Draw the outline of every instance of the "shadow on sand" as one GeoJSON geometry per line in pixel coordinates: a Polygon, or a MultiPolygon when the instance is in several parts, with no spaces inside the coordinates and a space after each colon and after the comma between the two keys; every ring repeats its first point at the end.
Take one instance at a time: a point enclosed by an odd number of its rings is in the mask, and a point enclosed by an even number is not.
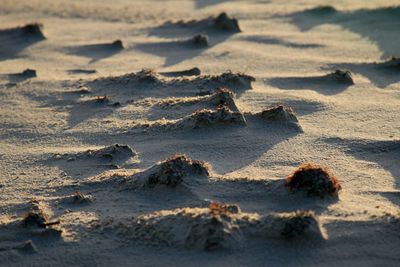
{"type": "Polygon", "coordinates": [[[382,57],[386,57],[400,54],[400,48],[398,44],[400,41],[400,36],[398,33],[398,29],[400,26],[400,7],[390,7],[374,9],[361,9],[353,11],[339,11],[331,6],[322,6],[306,10],[288,15],[291,22],[299,27],[303,31],[307,31],[322,24],[333,24],[338,25],[346,29],[359,34],[375,43],[382,53],[382,57]]]}

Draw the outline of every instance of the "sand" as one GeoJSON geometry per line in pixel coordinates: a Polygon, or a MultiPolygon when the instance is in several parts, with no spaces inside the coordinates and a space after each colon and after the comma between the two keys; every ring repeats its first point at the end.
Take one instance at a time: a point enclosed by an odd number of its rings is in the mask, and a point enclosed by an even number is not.
{"type": "Polygon", "coordinates": [[[318,0],[289,1],[269,0],[229,1],[223,0],[169,1],[122,0],[108,1],[0,0],[0,266],[122,266],[400,266],[400,113],[399,20],[400,8],[397,0],[345,1],[330,2],[318,0]],[[317,171],[297,175],[292,189],[288,179],[301,166],[319,166],[317,171]]]}

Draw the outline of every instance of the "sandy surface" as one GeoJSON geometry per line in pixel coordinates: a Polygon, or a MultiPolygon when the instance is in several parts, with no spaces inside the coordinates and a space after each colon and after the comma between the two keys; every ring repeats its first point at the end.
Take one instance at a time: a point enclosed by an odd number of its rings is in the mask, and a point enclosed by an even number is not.
{"type": "Polygon", "coordinates": [[[400,266],[400,168],[400,92],[399,59],[390,61],[387,57],[400,55],[399,40],[400,8],[397,1],[335,1],[335,5],[316,8],[329,2],[318,0],[289,1],[269,0],[237,1],[209,0],[187,1],[106,1],[0,0],[0,265],[53,266],[57,265],[210,266],[400,266]],[[287,190],[284,179],[305,162],[314,162],[328,167],[342,185],[338,194],[318,196],[287,190]],[[237,19],[239,28],[217,25],[215,19],[222,11],[237,19]],[[351,73],[332,74],[337,69],[347,70],[351,73]],[[35,22],[43,25],[23,28],[26,24],[35,22]],[[284,108],[270,111],[280,103],[284,108]],[[223,86],[230,90],[215,90],[223,86]]]}

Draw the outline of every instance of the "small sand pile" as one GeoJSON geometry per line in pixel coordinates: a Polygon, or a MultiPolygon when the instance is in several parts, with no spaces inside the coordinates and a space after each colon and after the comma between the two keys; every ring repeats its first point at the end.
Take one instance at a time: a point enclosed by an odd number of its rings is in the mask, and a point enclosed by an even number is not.
{"type": "Polygon", "coordinates": [[[240,246],[243,239],[243,234],[238,223],[242,220],[253,220],[241,213],[238,207],[233,209],[214,207],[208,208],[180,208],[173,210],[160,211],[138,217],[133,223],[132,227],[127,229],[124,235],[129,236],[140,242],[144,241],[146,245],[165,246],[184,247],[192,249],[207,250],[212,250],[226,248],[236,248],[240,246]]]}
{"type": "Polygon", "coordinates": [[[179,127],[201,128],[215,125],[234,124],[241,125],[245,125],[246,123],[245,119],[242,113],[238,112],[231,111],[227,106],[219,106],[216,110],[205,109],[199,110],[175,123],[174,126],[179,127]]]}
{"type": "Polygon", "coordinates": [[[124,75],[118,76],[114,76],[97,78],[87,84],[89,87],[91,84],[95,84],[99,83],[102,84],[106,86],[117,84],[125,85],[129,85],[131,83],[152,84],[151,85],[162,83],[162,81],[159,77],[158,73],[150,69],[142,69],[141,71],[134,73],[129,73],[124,75]]]}
{"type": "Polygon", "coordinates": [[[211,16],[203,19],[197,20],[193,20],[185,21],[181,20],[176,22],[168,22],[163,25],[163,27],[168,26],[177,26],[184,27],[190,29],[194,31],[204,31],[211,32],[214,30],[222,32],[233,33],[237,33],[242,31],[239,26],[238,19],[228,16],[226,12],[222,12],[217,16],[211,16]]]}
{"type": "Polygon", "coordinates": [[[207,35],[203,34],[198,34],[193,37],[185,41],[184,43],[192,47],[198,48],[202,48],[210,46],[209,45],[209,39],[207,35]]]}
{"type": "Polygon", "coordinates": [[[48,216],[43,210],[38,201],[34,200],[32,200],[30,204],[31,206],[28,212],[24,215],[23,220],[24,227],[25,226],[32,226],[45,228],[47,224],[48,220],[48,216]]]}
{"type": "MultiPolygon", "coordinates": [[[[184,155],[180,155],[178,154],[156,164],[148,169],[130,176],[122,177],[123,178],[122,182],[131,186],[134,188],[153,188],[160,185],[173,188],[184,182],[184,178],[189,177],[209,177],[210,168],[209,165],[202,161],[192,159],[184,155]]],[[[121,177],[118,177],[119,181],[121,177]]]]}
{"type": "Polygon", "coordinates": [[[49,220],[49,216],[43,204],[35,199],[28,203],[28,208],[26,213],[19,217],[4,221],[0,221],[0,251],[7,251],[16,250],[22,253],[34,253],[38,251],[31,239],[39,241],[49,242],[52,239],[60,239],[63,230],[53,227],[60,224],[60,220],[49,220]]]}
{"type": "Polygon", "coordinates": [[[235,100],[235,94],[227,88],[218,88],[215,92],[204,96],[191,97],[177,98],[168,98],[158,103],[159,106],[166,107],[183,106],[181,105],[187,106],[191,106],[196,104],[200,104],[206,107],[214,108],[218,108],[220,106],[224,106],[228,107],[231,111],[239,111],[236,105],[235,100]]]}
{"type": "Polygon", "coordinates": [[[297,238],[304,238],[327,239],[327,235],[325,230],[320,224],[318,219],[314,213],[309,211],[294,211],[296,212],[282,213],[275,213],[270,215],[264,216],[259,219],[260,223],[257,227],[258,229],[258,233],[262,236],[290,239],[297,238]]]}
{"type": "Polygon", "coordinates": [[[230,90],[226,88],[218,88],[215,93],[207,97],[207,102],[211,103],[216,106],[220,106],[220,105],[228,107],[230,110],[238,112],[239,111],[237,107],[234,98],[235,100],[235,94],[230,90]]]}
{"type": "Polygon", "coordinates": [[[354,83],[351,72],[347,70],[336,70],[326,76],[332,79],[341,83],[353,85],[354,83]]]}
{"type": "Polygon", "coordinates": [[[255,114],[255,116],[260,117],[264,120],[265,120],[269,122],[275,122],[280,123],[297,129],[301,131],[302,131],[302,127],[300,125],[296,115],[291,107],[287,107],[282,105],[278,105],[278,106],[268,109],[267,109],[255,114]]]}
{"type": "Polygon", "coordinates": [[[88,150],[84,152],[79,153],[74,156],[70,154],[63,155],[68,157],[68,161],[73,161],[79,159],[85,160],[86,159],[91,159],[104,160],[114,162],[123,162],[132,157],[136,156],[138,154],[130,146],[126,145],[115,144],[96,150],[88,150]]]}
{"type": "Polygon", "coordinates": [[[173,210],[164,210],[140,216],[134,220],[133,224],[121,229],[120,234],[126,237],[131,237],[140,242],[144,242],[148,245],[184,247],[192,249],[207,250],[240,248],[246,239],[251,238],[274,238],[281,239],[304,238],[315,238],[319,240],[326,239],[325,231],[314,214],[315,213],[300,211],[288,213],[274,214],[262,216],[256,213],[245,213],[236,205],[221,204],[212,202],[208,208],[180,208],[173,210]]]}
{"type": "Polygon", "coordinates": [[[120,40],[116,40],[114,41],[109,45],[113,48],[116,49],[124,49],[124,46],[122,41],[120,40]]]}
{"type": "Polygon", "coordinates": [[[30,23],[32,24],[27,24],[22,27],[18,28],[21,33],[24,37],[31,38],[46,39],[42,31],[43,25],[40,23],[30,23]]]}
{"type": "Polygon", "coordinates": [[[240,73],[226,72],[219,75],[209,76],[205,76],[206,79],[213,83],[215,83],[215,87],[226,87],[236,89],[245,89],[252,88],[252,84],[250,84],[256,80],[254,77],[243,73],[240,73]]]}
{"type": "Polygon", "coordinates": [[[241,32],[241,30],[239,26],[238,21],[236,18],[229,17],[227,14],[227,13],[224,12],[220,14],[214,19],[214,26],[217,30],[218,29],[231,32],[241,32]]]}
{"type": "Polygon", "coordinates": [[[37,75],[36,70],[32,69],[25,69],[21,74],[21,76],[32,78],[33,77],[37,77],[37,75]]]}
{"type": "Polygon", "coordinates": [[[37,228],[46,228],[49,226],[56,225],[60,223],[59,219],[54,221],[49,221],[49,217],[40,204],[38,200],[32,200],[30,203],[30,207],[27,213],[23,216],[22,220],[22,224],[24,227],[37,228]]]}
{"type": "Polygon", "coordinates": [[[285,185],[289,191],[300,191],[304,192],[309,196],[313,196],[324,197],[329,195],[337,196],[338,192],[341,188],[339,182],[335,176],[326,168],[322,166],[312,163],[307,163],[302,165],[292,174],[287,177],[285,185]]]}

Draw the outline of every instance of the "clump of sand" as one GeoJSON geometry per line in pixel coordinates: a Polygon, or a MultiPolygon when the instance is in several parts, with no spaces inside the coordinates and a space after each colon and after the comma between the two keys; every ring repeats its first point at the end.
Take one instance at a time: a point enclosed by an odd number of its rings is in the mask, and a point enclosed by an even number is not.
{"type": "Polygon", "coordinates": [[[226,12],[224,12],[220,14],[214,19],[214,24],[215,28],[232,32],[241,32],[241,30],[239,26],[238,20],[235,18],[230,17],[226,12]]]}
{"type": "Polygon", "coordinates": [[[208,95],[195,97],[173,98],[167,98],[157,104],[163,107],[172,107],[180,105],[186,105],[184,106],[193,105],[199,103],[209,107],[216,108],[219,106],[227,106],[230,110],[238,112],[238,108],[235,102],[235,95],[232,91],[227,88],[219,88],[213,93],[208,95]]]}
{"type": "Polygon", "coordinates": [[[243,246],[246,240],[250,238],[261,239],[266,238],[289,239],[297,238],[316,239],[322,240],[327,238],[325,231],[314,214],[315,213],[300,211],[295,212],[270,214],[262,216],[257,213],[245,213],[236,205],[215,203],[213,202],[206,208],[180,208],[172,210],[165,210],[143,215],[137,218],[131,223],[123,226],[119,225],[119,233],[138,241],[143,242],[147,245],[164,246],[185,247],[191,249],[205,250],[226,249],[237,249],[243,246]]]}
{"type": "Polygon", "coordinates": [[[337,196],[338,192],[341,188],[340,184],[336,177],[325,167],[312,163],[307,163],[300,166],[293,174],[289,175],[286,179],[286,185],[285,183],[287,189],[294,192],[299,191],[305,192],[309,196],[316,196],[320,197],[333,196],[337,196]]]}
{"type": "Polygon", "coordinates": [[[131,175],[119,176],[118,174],[114,175],[114,179],[116,178],[118,182],[122,183],[134,189],[141,188],[153,188],[157,186],[164,186],[173,188],[183,183],[185,178],[194,177],[208,177],[211,169],[209,164],[202,161],[192,159],[184,155],[177,154],[165,160],[160,162],[145,170],[131,175]]]}
{"type": "Polygon", "coordinates": [[[251,90],[252,86],[251,83],[255,81],[256,79],[252,76],[242,73],[225,72],[219,75],[206,76],[205,78],[208,78],[211,82],[215,82],[220,84],[219,88],[220,87],[225,87],[237,89],[246,88],[250,88],[251,90]]]}
{"type": "Polygon", "coordinates": [[[326,76],[336,81],[346,84],[353,85],[354,83],[351,72],[347,70],[336,70],[326,76]]]}
{"type": "Polygon", "coordinates": [[[180,127],[200,128],[207,127],[215,125],[232,124],[241,125],[245,125],[246,123],[245,119],[242,113],[238,112],[231,111],[227,106],[219,106],[218,108],[213,110],[209,109],[205,109],[199,110],[188,116],[183,118],[174,125],[180,127]]]}
{"type": "Polygon", "coordinates": [[[298,129],[300,131],[302,131],[302,128],[296,115],[291,107],[287,107],[282,105],[278,105],[278,106],[268,109],[267,109],[255,114],[255,116],[259,117],[266,121],[271,122],[273,122],[283,124],[290,127],[298,129]]]}
{"type": "Polygon", "coordinates": [[[185,41],[185,44],[189,45],[189,46],[197,48],[201,48],[208,47],[209,45],[209,39],[207,35],[203,34],[198,34],[194,36],[185,41]]]}
{"type": "Polygon", "coordinates": [[[167,22],[162,26],[178,26],[186,28],[190,28],[191,30],[204,31],[218,31],[232,33],[236,33],[241,32],[238,21],[237,19],[229,16],[226,12],[222,12],[217,16],[211,16],[203,19],[195,20],[184,21],[182,20],[174,22],[167,22]]]}
{"type": "Polygon", "coordinates": [[[7,30],[10,32],[15,32],[20,33],[23,37],[28,38],[46,39],[42,31],[43,27],[43,24],[39,23],[31,23],[23,26],[7,30]]]}
{"type": "Polygon", "coordinates": [[[105,160],[115,162],[121,162],[125,161],[131,157],[137,156],[137,152],[127,145],[115,144],[108,146],[95,150],[90,149],[86,151],[75,154],[65,154],[64,157],[67,157],[67,161],[84,160],[105,160]]]}

